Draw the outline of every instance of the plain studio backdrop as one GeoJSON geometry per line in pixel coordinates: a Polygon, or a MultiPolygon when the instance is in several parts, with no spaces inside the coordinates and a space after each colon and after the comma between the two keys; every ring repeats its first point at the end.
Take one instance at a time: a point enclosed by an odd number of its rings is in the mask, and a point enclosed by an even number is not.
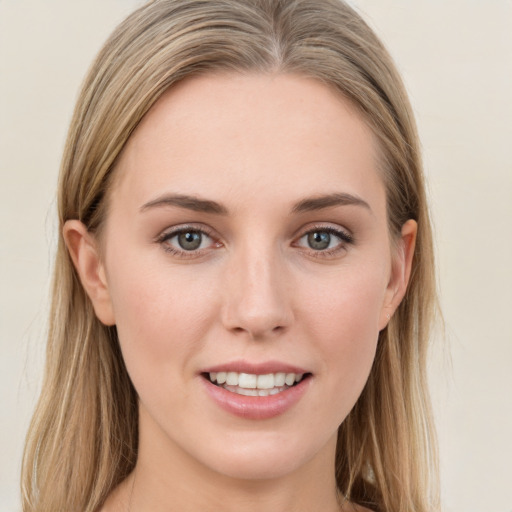
{"type": "MultiPolygon", "coordinates": [[[[352,2],[384,40],[403,75],[418,119],[435,226],[441,296],[446,323],[446,337],[438,336],[430,371],[440,440],[443,497],[445,512],[512,512],[512,248],[512,0],[358,0],[352,2]]],[[[23,440],[40,385],[43,365],[49,282],[56,238],[55,201],[56,180],[67,127],[82,78],[98,49],[116,24],[142,2],[138,0],[0,0],[0,405],[0,511],[20,511],[18,484],[23,440]]]]}

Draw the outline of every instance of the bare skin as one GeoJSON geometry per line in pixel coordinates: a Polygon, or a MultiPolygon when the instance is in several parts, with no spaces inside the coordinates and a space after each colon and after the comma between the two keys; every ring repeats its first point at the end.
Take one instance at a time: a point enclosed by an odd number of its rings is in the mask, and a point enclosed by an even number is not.
{"type": "Polygon", "coordinates": [[[139,397],[140,439],[136,469],[108,498],[100,512],[262,512],[361,512],[366,509],[338,499],[334,471],[337,429],[357,401],[373,364],[379,331],[383,329],[403,297],[409,277],[416,232],[414,220],[407,222],[393,245],[388,229],[385,188],[378,170],[374,138],[359,114],[342,98],[320,82],[294,75],[226,75],[201,76],[184,82],[166,93],[144,118],[128,142],[118,164],[101,244],[77,221],[67,222],[63,233],[83,283],[103,324],[116,325],[125,363],[139,397]],[[274,388],[278,398],[245,398],[243,386],[218,384],[212,374],[245,371],[232,369],[237,365],[259,368],[297,367],[297,384],[274,388]]]}
{"type": "MultiPolygon", "coordinates": [[[[132,506],[135,477],[133,473],[118,486],[111,494],[103,506],[98,512],[131,512],[136,510],[132,506]]],[[[335,512],[373,512],[369,509],[350,502],[339,495],[338,502],[333,510],[335,512]]],[[[308,509],[300,508],[288,510],[304,510],[305,512],[308,509]]],[[[321,510],[317,507],[307,511],[321,510]]],[[[321,509],[322,512],[328,512],[329,509],[321,509]]],[[[273,511],[273,508],[269,508],[268,511],[273,511]]],[[[258,509],[262,511],[267,509],[258,509]]],[[[207,507],[205,510],[209,510],[207,507]]]]}

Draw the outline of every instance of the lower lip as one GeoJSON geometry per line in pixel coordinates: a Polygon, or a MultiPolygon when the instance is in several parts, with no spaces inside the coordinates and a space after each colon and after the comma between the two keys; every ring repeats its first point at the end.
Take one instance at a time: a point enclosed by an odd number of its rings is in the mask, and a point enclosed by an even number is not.
{"type": "Polygon", "coordinates": [[[259,397],[241,395],[227,390],[210,382],[207,378],[201,377],[205,384],[206,390],[215,403],[227,412],[246,419],[255,420],[269,419],[283,414],[297,403],[304,394],[309,386],[311,379],[310,375],[294,386],[274,395],[259,397]]]}

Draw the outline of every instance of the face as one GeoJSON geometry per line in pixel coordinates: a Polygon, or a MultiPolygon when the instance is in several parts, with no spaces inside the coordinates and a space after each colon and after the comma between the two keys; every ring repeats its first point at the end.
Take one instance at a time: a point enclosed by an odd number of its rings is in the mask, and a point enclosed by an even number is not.
{"type": "Polygon", "coordinates": [[[347,101],[318,81],[291,75],[211,75],[187,80],[161,98],[143,120],[127,144],[118,165],[102,240],[100,278],[105,288],[105,301],[94,300],[96,310],[103,322],[116,324],[126,366],[140,399],[140,456],[167,453],[187,464],[228,476],[259,478],[289,474],[326,457],[332,460],[337,430],[363,390],[374,359],[378,336],[397,304],[404,264],[392,251],[387,224],[385,189],[377,168],[375,141],[362,119],[347,101]]]}

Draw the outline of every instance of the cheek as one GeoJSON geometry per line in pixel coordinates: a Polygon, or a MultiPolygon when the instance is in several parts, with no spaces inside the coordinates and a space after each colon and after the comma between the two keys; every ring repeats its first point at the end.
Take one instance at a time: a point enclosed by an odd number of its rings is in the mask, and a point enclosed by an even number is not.
{"type": "Polygon", "coordinates": [[[308,314],[317,332],[325,332],[329,339],[339,337],[340,342],[355,343],[358,338],[366,338],[369,333],[378,333],[379,320],[385,297],[386,285],[383,269],[361,266],[361,268],[344,268],[323,277],[312,286],[307,280],[302,279],[301,296],[300,302],[304,307],[302,314],[308,314]]]}
{"type": "Polygon", "coordinates": [[[145,374],[151,374],[152,378],[161,373],[162,382],[169,381],[191,370],[186,364],[192,354],[200,348],[213,316],[212,311],[217,307],[210,286],[205,286],[204,281],[193,275],[192,267],[176,269],[168,265],[156,265],[146,261],[142,262],[134,259],[116,263],[109,277],[109,284],[120,344],[128,370],[134,382],[145,379],[145,374]]]}
{"type": "Polygon", "coordinates": [[[338,394],[342,388],[346,406],[351,408],[357,399],[365,384],[373,363],[379,334],[379,320],[384,298],[385,286],[382,272],[378,270],[372,273],[368,268],[365,272],[352,270],[332,277],[322,293],[309,294],[309,301],[305,302],[309,306],[303,310],[310,336],[314,339],[322,358],[322,374],[326,375],[333,392],[338,394]]]}

